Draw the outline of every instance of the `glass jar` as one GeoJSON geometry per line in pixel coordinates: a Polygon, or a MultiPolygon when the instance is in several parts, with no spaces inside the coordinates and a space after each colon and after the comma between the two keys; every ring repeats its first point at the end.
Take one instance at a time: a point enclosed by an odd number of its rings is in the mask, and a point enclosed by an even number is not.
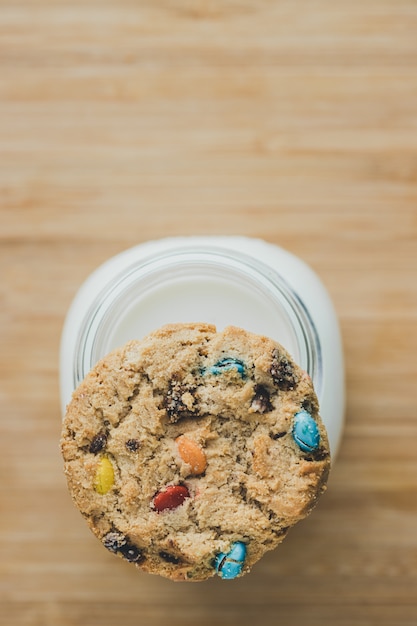
{"type": "Polygon", "coordinates": [[[327,427],[333,458],[338,450],[344,417],[344,370],[342,346],[337,319],[327,292],[316,274],[300,259],[279,247],[257,239],[224,236],[220,237],[178,237],[148,242],[134,247],[110,259],[92,273],[79,290],[67,314],[61,339],[60,376],[62,409],[63,413],[73,391],[99,359],[131,339],[139,339],[163,324],[177,322],[206,322],[216,324],[218,331],[228,325],[239,326],[253,332],[266,335],[281,343],[304,370],[311,376],[320,403],[322,419],[327,427]]]}

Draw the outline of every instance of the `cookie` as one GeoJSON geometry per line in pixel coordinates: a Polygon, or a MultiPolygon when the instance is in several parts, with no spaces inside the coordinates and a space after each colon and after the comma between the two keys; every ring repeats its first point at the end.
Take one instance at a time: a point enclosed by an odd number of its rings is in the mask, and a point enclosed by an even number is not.
{"type": "Polygon", "coordinates": [[[172,324],[155,331],[141,341],[130,341],[101,360],[75,391],[64,418],[61,445],[70,494],[94,533],[109,551],[147,571],[176,580],[200,581],[217,574],[224,579],[232,579],[247,573],[266,551],[273,549],[284,539],[290,527],[309,513],[325,488],[330,466],[329,444],[310,377],[298,367],[282,346],[268,338],[234,327],[219,332],[210,324],[172,324]]]}

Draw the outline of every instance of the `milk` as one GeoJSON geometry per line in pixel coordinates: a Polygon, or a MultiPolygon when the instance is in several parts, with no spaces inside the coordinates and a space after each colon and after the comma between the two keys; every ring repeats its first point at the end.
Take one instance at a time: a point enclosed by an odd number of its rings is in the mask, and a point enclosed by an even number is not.
{"type": "Polygon", "coordinates": [[[284,313],[275,306],[273,302],[261,297],[259,293],[221,278],[215,280],[205,277],[198,279],[178,279],[160,289],[156,288],[149,293],[139,296],[137,300],[117,321],[108,339],[107,350],[123,345],[129,339],[142,337],[156,328],[168,323],[204,321],[215,325],[219,331],[229,325],[239,326],[255,333],[267,335],[285,345],[289,351],[297,357],[297,347],[292,330],[288,325],[284,313]]]}
{"type": "Polygon", "coordinates": [[[136,246],[110,259],[93,273],[80,288],[68,312],[62,334],[60,375],[62,408],[63,412],[75,388],[99,358],[131,339],[138,339],[166,323],[183,322],[206,322],[214,324],[220,330],[229,325],[239,326],[255,333],[269,336],[283,345],[302,368],[307,370],[313,380],[320,404],[322,418],[327,428],[333,457],[337,454],[343,424],[344,410],[344,370],[342,345],[337,319],[327,291],[315,273],[298,258],[279,247],[260,240],[243,237],[184,237],[158,240],[136,246]]]}

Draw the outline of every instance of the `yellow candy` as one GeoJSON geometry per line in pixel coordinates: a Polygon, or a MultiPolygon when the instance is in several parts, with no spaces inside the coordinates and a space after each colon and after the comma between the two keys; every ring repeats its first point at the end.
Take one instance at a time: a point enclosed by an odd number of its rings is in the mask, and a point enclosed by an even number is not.
{"type": "Polygon", "coordinates": [[[205,471],[207,464],[206,455],[199,445],[184,435],[182,435],[176,439],[176,445],[177,443],[179,453],[183,461],[191,466],[191,470],[192,474],[197,475],[201,474],[205,471]]]}
{"type": "Polygon", "coordinates": [[[94,488],[96,492],[102,495],[106,494],[110,490],[114,483],[114,471],[113,466],[111,462],[107,456],[102,456],[98,463],[94,480],[94,488]]]}

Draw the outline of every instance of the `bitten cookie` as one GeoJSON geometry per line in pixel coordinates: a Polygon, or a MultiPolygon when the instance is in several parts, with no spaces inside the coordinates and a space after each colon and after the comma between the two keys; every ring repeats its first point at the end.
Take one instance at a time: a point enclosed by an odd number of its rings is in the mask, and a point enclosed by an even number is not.
{"type": "Polygon", "coordinates": [[[283,539],[291,526],[308,514],[325,488],[330,465],[329,445],[310,377],[296,365],[283,347],[269,339],[232,326],[219,333],[214,326],[206,324],[173,324],[162,327],[141,341],[132,341],[108,355],[95,366],[74,393],[64,420],[61,444],[70,494],[94,533],[109,551],[135,564],[143,570],[177,580],[200,581],[217,574],[225,580],[245,574],[265,552],[276,547],[283,539]]]}

